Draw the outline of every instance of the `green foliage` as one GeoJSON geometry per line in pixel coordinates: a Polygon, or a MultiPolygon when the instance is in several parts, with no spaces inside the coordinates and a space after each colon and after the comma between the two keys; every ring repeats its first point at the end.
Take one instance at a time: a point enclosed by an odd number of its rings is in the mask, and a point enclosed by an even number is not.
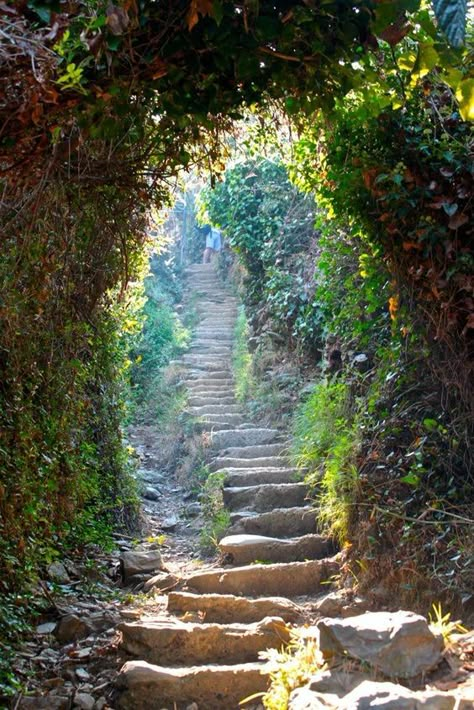
{"type": "Polygon", "coordinates": [[[248,339],[249,331],[244,309],[241,306],[236,323],[235,332],[235,337],[233,349],[233,369],[235,384],[236,399],[241,402],[245,402],[251,395],[255,384],[252,371],[252,357],[248,348],[248,339]]]}
{"type": "Polygon", "coordinates": [[[178,317],[175,311],[176,302],[181,296],[178,275],[170,250],[165,250],[159,255],[154,255],[151,262],[152,273],[145,278],[143,302],[136,316],[137,322],[143,326],[137,334],[132,332],[130,340],[130,349],[131,369],[130,373],[133,417],[148,420],[152,419],[156,423],[162,422],[165,418],[172,419],[181,407],[179,394],[171,391],[163,379],[165,366],[175,357],[186,348],[191,334],[178,317]]]}
{"type": "Polygon", "coordinates": [[[291,634],[291,638],[287,646],[279,650],[271,649],[260,654],[261,658],[267,662],[270,676],[270,688],[266,693],[255,695],[245,701],[261,697],[264,707],[270,710],[287,710],[291,692],[306,683],[316,672],[324,667],[324,660],[318,648],[315,638],[301,630],[293,630],[291,634]]]}
{"type": "Polygon", "coordinates": [[[230,514],[224,505],[222,491],[226,474],[222,472],[208,473],[208,474],[203,486],[200,498],[202,505],[204,521],[200,536],[201,549],[207,553],[212,553],[216,551],[219,541],[224,535],[230,523],[230,514]]]}
{"type": "Polygon", "coordinates": [[[297,466],[307,471],[306,480],[311,490],[316,496],[318,520],[322,528],[337,537],[342,544],[347,540],[352,506],[356,501],[358,475],[356,457],[359,449],[358,428],[354,406],[350,399],[350,391],[348,385],[343,382],[332,381],[316,383],[309,395],[296,412],[294,422],[292,454],[297,466]]]}
{"type": "Polygon", "coordinates": [[[21,681],[15,673],[13,666],[17,653],[17,645],[22,636],[31,630],[31,626],[34,619],[46,605],[46,600],[37,598],[30,594],[9,593],[0,595],[0,703],[16,694],[21,689],[21,681]]]}
{"type": "Polygon", "coordinates": [[[274,328],[289,338],[312,346],[317,338],[317,318],[310,323],[308,304],[311,290],[303,276],[305,261],[300,255],[311,245],[314,234],[314,206],[311,197],[306,196],[293,187],[282,164],[262,157],[257,157],[237,164],[226,172],[224,181],[201,195],[201,200],[212,222],[224,229],[229,245],[237,254],[246,274],[244,296],[251,320],[259,323],[261,328],[264,321],[270,320],[274,328]]]}

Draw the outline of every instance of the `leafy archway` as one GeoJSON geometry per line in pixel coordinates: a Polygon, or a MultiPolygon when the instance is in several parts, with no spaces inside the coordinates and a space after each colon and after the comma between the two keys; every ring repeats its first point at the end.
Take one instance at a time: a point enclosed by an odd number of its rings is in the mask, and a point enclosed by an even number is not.
{"type": "MultiPolygon", "coordinates": [[[[397,117],[414,93],[434,94],[433,107],[446,91],[458,124],[472,117],[469,99],[474,85],[466,49],[449,47],[427,11],[415,0],[374,3],[368,0],[315,3],[298,0],[228,2],[224,0],[182,0],[175,2],[63,2],[59,0],[24,0],[0,7],[2,34],[0,167],[2,183],[3,256],[1,266],[3,327],[0,344],[2,414],[0,496],[2,527],[1,563],[7,579],[35,560],[38,549],[49,555],[46,540],[56,540],[72,530],[77,539],[87,539],[92,523],[84,507],[107,518],[115,510],[133,509],[133,495],[123,498],[124,465],[118,431],[117,379],[120,373],[120,315],[127,282],[140,266],[146,235],[146,209],[167,200],[169,180],[182,168],[200,164],[216,174],[224,131],[248,106],[276,99],[294,119],[320,112],[331,119],[346,94],[356,92],[371,111],[360,121],[377,121],[382,112],[397,117]]],[[[368,165],[357,173],[376,200],[384,186],[368,165]]],[[[465,312],[455,331],[456,343],[470,335],[473,315],[465,312]]],[[[419,249],[402,247],[401,278],[410,280],[411,258],[419,249]]],[[[455,44],[461,44],[462,11],[450,26],[455,44]]],[[[467,237],[468,221],[456,224],[456,243],[467,237]]],[[[394,122],[382,119],[378,128],[390,135],[394,122]]],[[[385,239],[390,220],[381,220],[380,241],[385,239]]],[[[440,209],[451,219],[452,201],[440,209]]]]}

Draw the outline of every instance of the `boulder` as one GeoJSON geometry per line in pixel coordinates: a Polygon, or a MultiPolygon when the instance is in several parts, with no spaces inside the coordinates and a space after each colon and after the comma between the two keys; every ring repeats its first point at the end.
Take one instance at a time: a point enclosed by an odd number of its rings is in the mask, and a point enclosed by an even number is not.
{"type": "Polygon", "coordinates": [[[147,551],[132,551],[122,553],[120,558],[123,576],[125,582],[135,575],[154,572],[164,568],[161,555],[158,550],[149,550],[147,551]]]}
{"type": "Polygon", "coordinates": [[[446,693],[435,690],[413,691],[403,686],[386,682],[376,682],[365,680],[350,693],[343,698],[338,706],[339,710],[388,710],[472,710],[473,704],[472,700],[463,699],[453,693],[446,693]]]}
{"type": "Polygon", "coordinates": [[[55,631],[55,635],[58,641],[63,644],[72,642],[87,637],[93,630],[93,626],[85,620],[74,614],[67,614],[59,620],[55,631]]]}
{"type": "Polygon", "coordinates": [[[368,663],[390,677],[413,677],[436,666],[441,659],[442,639],[432,633],[425,618],[411,612],[399,611],[394,613],[388,612],[372,612],[344,619],[323,619],[316,625],[316,634],[321,652],[326,658],[345,653],[368,663]]]}
{"type": "Polygon", "coordinates": [[[67,584],[71,581],[65,565],[61,562],[55,561],[50,564],[47,569],[49,579],[53,582],[60,584],[67,584]]]}
{"type": "Polygon", "coordinates": [[[155,501],[159,500],[161,496],[158,490],[152,486],[148,485],[149,486],[146,486],[143,492],[143,497],[148,500],[155,501]]]}

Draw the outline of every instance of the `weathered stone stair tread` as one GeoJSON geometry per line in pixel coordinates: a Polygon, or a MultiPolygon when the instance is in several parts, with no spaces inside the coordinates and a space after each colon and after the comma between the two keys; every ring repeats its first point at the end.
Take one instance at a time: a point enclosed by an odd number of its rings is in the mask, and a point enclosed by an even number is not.
{"type": "Polygon", "coordinates": [[[203,663],[241,663],[258,660],[258,652],[267,648],[278,648],[289,640],[289,632],[282,619],[275,617],[267,618],[251,624],[226,624],[192,623],[166,619],[154,621],[144,620],[137,622],[127,622],[120,624],[118,628],[122,635],[121,648],[127,652],[150,662],[168,665],[203,663]]]}
{"type": "Polygon", "coordinates": [[[281,456],[267,456],[269,457],[247,458],[217,457],[212,462],[211,470],[232,469],[241,468],[245,469],[254,468],[271,468],[288,467],[288,458],[281,456]]]}
{"type": "Polygon", "coordinates": [[[273,510],[275,508],[291,508],[304,505],[305,500],[307,493],[307,486],[303,483],[271,483],[251,486],[239,487],[225,487],[223,490],[223,497],[224,503],[229,510],[233,511],[245,508],[253,510],[257,512],[265,512],[273,510]]]}
{"type": "Polygon", "coordinates": [[[228,535],[219,541],[219,548],[226,562],[236,565],[247,565],[257,561],[277,563],[326,558],[335,553],[335,547],[333,541],[323,536],[315,534],[309,534],[294,538],[285,539],[255,535],[228,535]]]}
{"type": "Polygon", "coordinates": [[[293,508],[281,508],[262,513],[255,513],[251,511],[241,511],[237,514],[231,515],[231,524],[227,531],[227,535],[240,534],[255,534],[273,537],[294,537],[317,532],[316,528],[315,511],[310,507],[295,507],[293,508]]]}
{"type": "Polygon", "coordinates": [[[267,596],[278,595],[290,598],[310,594],[316,594],[321,591],[320,586],[322,582],[326,583],[340,569],[336,559],[329,558],[321,560],[263,565],[259,564],[250,565],[228,569],[222,568],[211,571],[191,575],[186,581],[187,588],[203,593],[213,593],[232,594],[240,596],[267,596]]]}
{"type": "Polygon", "coordinates": [[[296,622],[304,616],[304,611],[301,607],[287,599],[280,597],[263,597],[256,599],[250,599],[229,594],[195,594],[188,592],[171,592],[168,596],[168,611],[172,613],[201,612],[203,616],[203,620],[210,623],[251,623],[259,621],[266,617],[278,616],[287,622],[296,622]]]}
{"type": "Polygon", "coordinates": [[[196,416],[211,414],[218,414],[225,413],[234,414],[242,412],[242,408],[240,405],[232,404],[231,405],[219,403],[220,404],[209,404],[198,406],[192,406],[193,414],[198,415],[196,416]]]}
{"type": "Polygon", "coordinates": [[[205,406],[211,404],[231,404],[231,405],[235,403],[235,396],[222,396],[218,397],[210,396],[195,396],[188,397],[188,405],[193,407],[198,406],[205,406]]]}
{"type": "Polygon", "coordinates": [[[239,487],[254,486],[264,484],[294,483],[296,478],[301,474],[297,469],[281,467],[279,468],[247,469],[240,468],[234,469],[216,469],[219,470],[224,470],[226,474],[224,485],[231,487],[239,487]]]}
{"type": "Polygon", "coordinates": [[[233,458],[252,459],[263,457],[279,456],[283,456],[287,453],[288,447],[288,443],[279,443],[275,444],[264,444],[251,446],[235,447],[230,447],[223,450],[220,454],[221,457],[233,458]]]}
{"type": "Polygon", "coordinates": [[[272,442],[276,438],[281,435],[278,429],[257,428],[253,428],[245,432],[238,430],[230,431],[223,433],[216,432],[212,437],[212,444],[213,448],[222,448],[230,446],[238,446],[260,444],[272,442]]]}

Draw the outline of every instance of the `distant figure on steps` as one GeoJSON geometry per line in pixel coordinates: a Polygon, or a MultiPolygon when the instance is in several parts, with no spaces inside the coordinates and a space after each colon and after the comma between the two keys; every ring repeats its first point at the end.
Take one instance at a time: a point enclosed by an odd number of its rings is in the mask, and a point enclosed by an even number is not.
{"type": "Polygon", "coordinates": [[[220,230],[207,224],[202,227],[198,228],[201,233],[205,235],[206,240],[205,247],[203,254],[203,263],[210,263],[213,255],[221,250],[222,246],[222,239],[220,230]]]}

